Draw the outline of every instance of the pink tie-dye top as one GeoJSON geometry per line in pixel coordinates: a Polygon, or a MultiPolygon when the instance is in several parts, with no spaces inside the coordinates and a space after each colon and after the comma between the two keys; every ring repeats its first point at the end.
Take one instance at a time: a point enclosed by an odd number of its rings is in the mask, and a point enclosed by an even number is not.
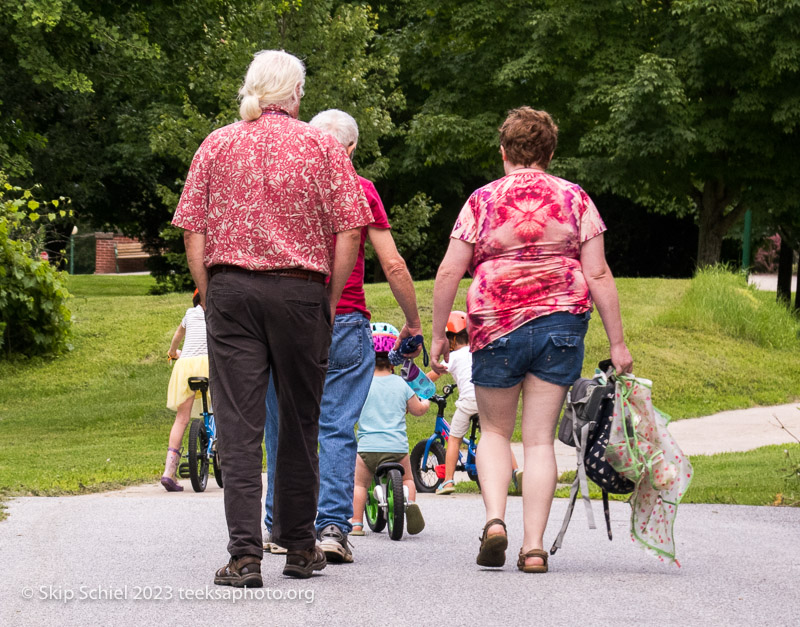
{"type": "Polygon", "coordinates": [[[470,270],[474,278],[467,295],[468,325],[471,351],[476,351],[536,318],[556,312],[582,313],[592,308],[592,301],[580,262],[581,244],[605,231],[605,226],[593,202],[578,185],[534,169],[518,170],[475,191],[461,210],[450,237],[475,244],[470,270]]]}

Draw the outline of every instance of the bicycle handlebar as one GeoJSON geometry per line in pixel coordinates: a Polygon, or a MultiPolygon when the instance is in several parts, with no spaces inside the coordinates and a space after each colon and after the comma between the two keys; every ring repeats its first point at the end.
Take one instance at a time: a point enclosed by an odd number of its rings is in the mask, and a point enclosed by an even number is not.
{"type": "Polygon", "coordinates": [[[452,384],[448,385],[445,385],[442,390],[442,394],[437,396],[441,397],[439,398],[445,399],[450,396],[457,387],[457,384],[452,384]]]}

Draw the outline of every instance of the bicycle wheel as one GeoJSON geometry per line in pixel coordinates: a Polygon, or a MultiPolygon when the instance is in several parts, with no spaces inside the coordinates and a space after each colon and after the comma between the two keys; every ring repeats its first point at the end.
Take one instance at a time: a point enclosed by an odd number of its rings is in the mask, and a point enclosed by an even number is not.
{"type": "Polygon", "coordinates": [[[204,425],[202,419],[194,419],[191,424],[189,432],[188,453],[189,473],[192,486],[195,492],[202,492],[206,489],[209,469],[209,462],[206,454],[207,444],[207,437],[204,425]]]}
{"type": "Polygon", "coordinates": [[[220,488],[223,488],[223,476],[219,461],[219,454],[215,451],[212,457],[212,461],[214,476],[216,482],[220,488]]]}
{"type": "Polygon", "coordinates": [[[445,451],[438,441],[431,444],[428,457],[424,465],[422,460],[427,442],[427,440],[421,440],[413,447],[410,457],[410,462],[412,474],[417,491],[424,493],[433,493],[439,486],[442,481],[438,476],[435,469],[437,465],[445,464],[445,451]]]}
{"type": "Polygon", "coordinates": [[[387,507],[388,529],[389,535],[392,540],[399,540],[403,537],[403,532],[405,509],[405,502],[403,488],[403,478],[399,470],[393,469],[388,471],[387,476],[387,481],[385,485],[387,493],[388,509],[387,507]]]}
{"type": "Polygon", "coordinates": [[[377,500],[374,495],[374,489],[376,485],[374,477],[368,490],[367,500],[365,506],[365,515],[369,528],[374,532],[379,532],[383,530],[386,525],[386,519],[382,510],[377,500]]]}

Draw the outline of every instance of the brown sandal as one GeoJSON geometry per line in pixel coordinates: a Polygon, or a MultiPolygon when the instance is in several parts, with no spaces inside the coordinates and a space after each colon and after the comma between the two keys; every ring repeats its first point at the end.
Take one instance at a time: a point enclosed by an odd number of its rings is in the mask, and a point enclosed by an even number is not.
{"type": "Polygon", "coordinates": [[[517,565],[518,569],[526,573],[544,573],[548,572],[548,554],[546,551],[539,549],[532,549],[526,552],[520,549],[517,565]],[[526,558],[537,557],[543,559],[543,564],[527,565],[525,564],[526,558]]]}
{"type": "Polygon", "coordinates": [[[480,540],[481,544],[479,553],[476,561],[478,565],[486,567],[502,567],[505,563],[505,551],[508,545],[508,539],[505,523],[500,519],[491,519],[486,524],[483,530],[483,534],[480,540]],[[496,534],[488,535],[488,529],[494,525],[501,525],[505,531],[501,534],[496,534]]]}

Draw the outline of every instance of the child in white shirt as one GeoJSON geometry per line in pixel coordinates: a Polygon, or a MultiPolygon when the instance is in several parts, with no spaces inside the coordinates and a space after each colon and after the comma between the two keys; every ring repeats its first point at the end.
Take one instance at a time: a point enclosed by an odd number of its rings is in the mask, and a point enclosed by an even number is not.
{"type": "MultiPolygon", "coordinates": [[[[455,491],[453,479],[458,459],[460,445],[469,428],[471,415],[478,413],[472,376],[472,356],[469,350],[469,338],[467,328],[467,315],[460,311],[451,311],[446,328],[446,334],[450,343],[450,357],[448,362],[444,364],[457,385],[459,394],[455,411],[450,422],[450,430],[446,448],[445,467],[445,477],[435,494],[449,494],[455,491]]],[[[522,473],[512,452],[512,478],[518,492],[521,486],[522,473]]],[[[428,376],[432,381],[436,381],[439,375],[431,371],[428,376]]]]}

